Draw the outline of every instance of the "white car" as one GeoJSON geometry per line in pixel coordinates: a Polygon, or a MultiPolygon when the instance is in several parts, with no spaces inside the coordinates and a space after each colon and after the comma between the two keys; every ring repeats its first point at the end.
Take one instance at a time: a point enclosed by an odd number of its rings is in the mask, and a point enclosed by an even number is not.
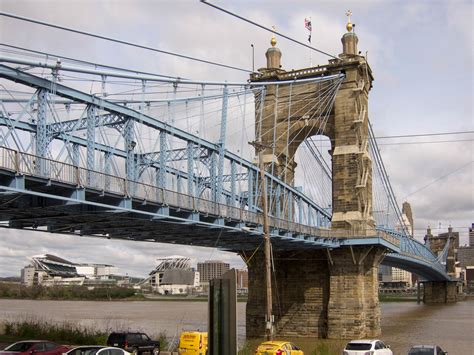
{"type": "Polygon", "coordinates": [[[393,355],[392,349],[390,351],[390,346],[386,345],[380,340],[353,340],[348,343],[345,348],[343,352],[344,355],[393,355]]]}
{"type": "Polygon", "coordinates": [[[131,355],[130,353],[120,348],[92,345],[88,346],[79,346],[74,348],[63,354],[64,355],[131,355]]]}

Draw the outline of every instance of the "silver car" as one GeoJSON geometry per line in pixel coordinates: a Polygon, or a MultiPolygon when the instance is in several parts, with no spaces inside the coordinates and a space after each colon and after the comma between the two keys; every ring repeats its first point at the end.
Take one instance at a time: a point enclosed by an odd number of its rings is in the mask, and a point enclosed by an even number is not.
{"type": "Polygon", "coordinates": [[[122,349],[114,347],[99,346],[95,345],[91,345],[89,346],[79,346],[74,348],[63,354],[64,355],[131,355],[130,353],[122,349]]]}
{"type": "Polygon", "coordinates": [[[437,345],[417,345],[415,346],[414,346],[409,350],[408,355],[446,355],[449,353],[444,351],[437,345]]]}

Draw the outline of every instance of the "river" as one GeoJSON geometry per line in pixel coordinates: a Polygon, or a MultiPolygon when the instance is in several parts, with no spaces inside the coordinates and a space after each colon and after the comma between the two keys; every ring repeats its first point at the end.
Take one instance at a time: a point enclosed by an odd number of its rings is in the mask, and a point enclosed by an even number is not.
{"type": "MultiPolygon", "coordinates": [[[[206,329],[207,319],[207,302],[119,301],[106,302],[84,301],[48,301],[0,299],[0,320],[15,320],[35,317],[48,320],[61,321],[67,320],[103,330],[141,330],[152,335],[165,331],[169,339],[183,330],[206,329]]],[[[425,305],[408,302],[396,303],[382,303],[382,339],[390,345],[395,354],[405,354],[412,344],[438,344],[451,355],[474,355],[474,299],[461,302],[444,305],[425,305]]],[[[237,303],[239,342],[241,345],[245,337],[245,303],[237,303]]]]}

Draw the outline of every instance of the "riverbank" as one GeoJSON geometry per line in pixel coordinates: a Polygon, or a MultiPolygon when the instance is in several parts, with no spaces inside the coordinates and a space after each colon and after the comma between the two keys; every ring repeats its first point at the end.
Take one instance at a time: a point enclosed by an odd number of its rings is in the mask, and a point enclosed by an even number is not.
{"type": "MultiPolygon", "coordinates": [[[[90,288],[83,286],[55,286],[45,287],[39,286],[29,287],[18,284],[0,284],[0,299],[50,300],[85,301],[154,301],[177,302],[208,302],[208,295],[163,295],[148,293],[142,293],[130,288],[116,287],[102,287],[90,288]]],[[[416,295],[396,294],[379,294],[379,302],[417,302],[416,295]]],[[[247,302],[247,296],[237,296],[237,302],[247,302]]]]}
{"type": "MultiPolygon", "coordinates": [[[[92,327],[101,332],[128,330],[141,330],[154,338],[164,331],[169,342],[176,342],[183,330],[207,330],[208,315],[206,302],[124,301],[103,302],[91,301],[61,301],[0,299],[0,320],[9,321],[17,321],[27,319],[32,316],[57,323],[68,321],[81,326],[92,327]]],[[[472,329],[474,329],[474,300],[467,300],[451,304],[424,305],[413,302],[381,302],[381,323],[382,333],[379,338],[390,345],[395,354],[406,354],[409,348],[415,344],[438,344],[451,354],[470,354],[472,350],[472,329]]],[[[293,338],[293,342],[305,350],[305,354],[319,353],[331,355],[336,348],[335,354],[341,355],[345,341],[293,338]]],[[[237,304],[237,325],[238,345],[242,350],[241,355],[250,354],[259,340],[246,342],[246,304],[242,302],[237,304]]]]}
{"type": "Polygon", "coordinates": [[[116,286],[106,287],[96,287],[92,288],[84,286],[52,286],[46,287],[40,286],[28,287],[20,284],[8,283],[0,283],[0,298],[5,299],[17,299],[40,300],[108,300],[144,300],[143,295],[136,293],[136,290],[116,286]]]}

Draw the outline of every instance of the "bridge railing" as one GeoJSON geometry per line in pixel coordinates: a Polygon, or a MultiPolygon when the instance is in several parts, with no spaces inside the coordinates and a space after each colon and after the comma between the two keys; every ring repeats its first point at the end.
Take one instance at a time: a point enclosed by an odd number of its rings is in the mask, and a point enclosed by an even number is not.
{"type": "MultiPolygon", "coordinates": [[[[240,221],[256,225],[263,225],[263,217],[261,213],[248,210],[244,208],[232,206],[146,184],[107,174],[75,166],[70,164],[36,156],[28,153],[19,152],[10,148],[0,147],[0,167],[19,175],[33,176],[68,184],[81,188],[87,188],[114,194],[124,197],[129,197],[184,209],[191,212],[195,211],[203,214],[240,221]]],[[[354,237],[373,237],[377,233],[373,230],[334,230],[306,225],[270,216],[269,223],[274,235],[285,233],[310,237],[343,239],[354,237]]],[[[388,233],[378,231],[378,235],[396,245],[399,241],[388,233]]]]}

